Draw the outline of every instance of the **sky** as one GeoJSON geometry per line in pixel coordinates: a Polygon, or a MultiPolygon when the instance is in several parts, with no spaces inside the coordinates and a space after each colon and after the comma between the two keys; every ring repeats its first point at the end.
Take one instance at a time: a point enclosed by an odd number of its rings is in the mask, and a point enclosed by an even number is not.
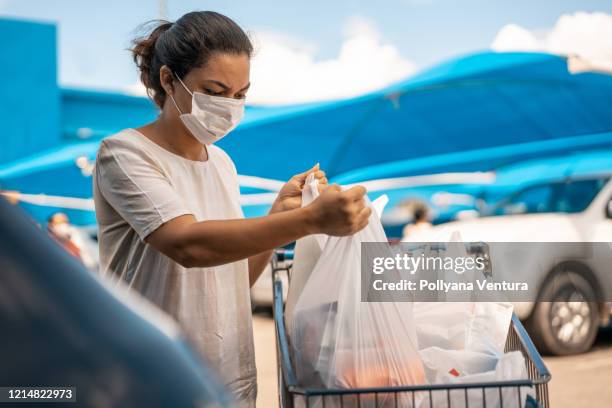
{"type": "Polygon", "coordinates": [[[159,0],[107,0],[103,1],[51,0],[0,0],[0,16],[57,23],[58,27],[59,81],[64,86],[93,88],[145,94],[128,50],[140,24],[164,14],[171,21],[192,10],[214,10],[230,16],[247,31],[253,40],[256,52],[252,64],[251,78],[252,86],[246,102],[257,104],[282,104],[350,97],[383,87],[450,58],[488,49],[499,51],[520,50],[580,55],[597,66],[612,70],[612,0],[368,0],[311,0],[305,1],[257,0],[211,1],[167,0],[160,11],[159,0]]]}

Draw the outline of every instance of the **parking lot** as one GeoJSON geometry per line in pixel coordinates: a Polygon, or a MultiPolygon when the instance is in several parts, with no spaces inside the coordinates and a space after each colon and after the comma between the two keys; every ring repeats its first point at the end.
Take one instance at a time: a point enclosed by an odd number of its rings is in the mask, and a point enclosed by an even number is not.
{"type": "Polygon", "coordinates": [[[588,353],[580,355],[563,357],[545,357],[545,361],[552,374],[552,380],[550,384],[551,402],[553,407],[607,407],[612,405],[612,388],[609,383],[612,376],[612,328],[600,330],[595,347],[588,353]]]}
{"type": "MultiPolygon", "coordinates": [[[[552,380],[549,386],[552,407],[603,407],[612,405],[612,387],[609,382],[612,377],[612,329],[608,328],[600,331],[595,347],[588,353],[576,356],[560,357],[546,357],[545,361],[552,374],[552,380]]],[[[277,407],[276,363],[274,329],[273,322],[269,313],[259,312],[254,315],[254,329],[256,353],[258,372],[258,407],[277,407]]]]}

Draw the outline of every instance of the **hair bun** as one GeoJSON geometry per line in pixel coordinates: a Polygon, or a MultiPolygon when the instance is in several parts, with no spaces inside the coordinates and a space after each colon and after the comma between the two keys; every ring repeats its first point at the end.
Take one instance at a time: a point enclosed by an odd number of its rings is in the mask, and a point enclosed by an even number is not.
{"type": "MultiPolygon", "coordinates": [[[[165,20],[155,20],[144,24],[143,26],[149,33],[133,40],[133,46],[130,50],[132,54],[133,59],[140,71],[140,78],[148,93],[156,88],[156,82],[159,82],[159,73],[154,69],[157,65],[154,60],[156,57],[155,47],[159,38],[175,24],[165,20]],[[149,26],[154,26],[151,30],[149,26]]],[[[153,98],[159,105],[158,95],[148,95],[153,98]]]]}

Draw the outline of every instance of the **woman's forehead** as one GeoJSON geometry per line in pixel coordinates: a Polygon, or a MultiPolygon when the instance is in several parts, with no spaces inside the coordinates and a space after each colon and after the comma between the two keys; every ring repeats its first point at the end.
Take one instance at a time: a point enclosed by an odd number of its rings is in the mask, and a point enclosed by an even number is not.
{"type": "Polygon", "coordinates": [[[221,53],[214,53],[208,60],[205,66],[195,68],[189,72],[188,76],[194,81],[201,82],[209,80],[221,82],[233,88],[239,89],[248,85],[250,74],[250,58],[245,54],[221,53]]]}

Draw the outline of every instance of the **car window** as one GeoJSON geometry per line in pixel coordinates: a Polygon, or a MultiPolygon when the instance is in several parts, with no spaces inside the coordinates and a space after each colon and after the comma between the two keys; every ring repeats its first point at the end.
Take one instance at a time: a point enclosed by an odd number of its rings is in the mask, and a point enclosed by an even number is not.
{"type": "Polygon", "coordinates": [[[579,180],[566,183],[560,200],[558,201],[556,211],[559,212],[574,213],[584,211],[595,197],[608,181],[608,179],[599,178],[601,179],[595,179],[579,180]]]}
{"type": "Polygon", "coordinates": [[[494,212],[495,215],[505,215],[550,212],[554,196],[558,196],[559,184],[544,184],[529,187],[517,193],[508,199],[503,201],[494,212]]]}
{"type": "Polygon", "coordinates": [[[502,201],[489,213],[493,215],[504,215],[557,212],[568,213],[574,213],[584,211],[609,180],[605,178],[577,180],[563,182],[550,183],[531,186],[522,190],[506,199],[502,201]]]}

